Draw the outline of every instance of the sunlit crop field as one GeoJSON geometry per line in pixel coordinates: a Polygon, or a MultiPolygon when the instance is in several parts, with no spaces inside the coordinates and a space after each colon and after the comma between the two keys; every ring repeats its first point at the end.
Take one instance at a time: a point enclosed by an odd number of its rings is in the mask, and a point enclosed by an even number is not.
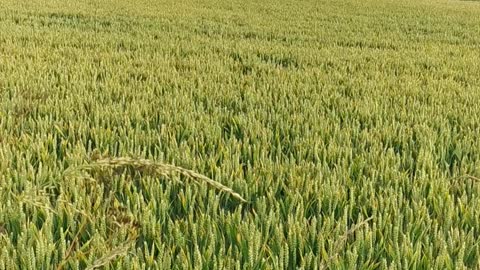
{"type": "Polygon", "coordinates": [[[335,1],[319,0],[232,0],[163,0],[0,0],[0,269],[430,269],[480,269],[480,1],[443,0],[344,0],[335,1]]]}

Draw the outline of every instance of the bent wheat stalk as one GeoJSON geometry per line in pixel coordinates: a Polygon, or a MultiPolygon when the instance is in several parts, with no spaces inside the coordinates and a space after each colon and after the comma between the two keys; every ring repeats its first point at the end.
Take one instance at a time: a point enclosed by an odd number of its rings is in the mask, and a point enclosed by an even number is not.
{"type": "Polygon", "coordinates": [[[164,176],[174,173],[178,173],[199,182],[203,181],[204,182],[220,191],[228,193],[233,197],[245,203],[248,202],[243,197],[232,189],[208,177],[193,171],[173,165],[156,162],[145,159],[137,159],[126,157],[120,157],[118,158],[101,158],[97,159],[91,163],[80,167],[80,169],[84,169],[86,170],[98,168],[124,168],[129,167],[140,170],[146,170],[164,176]]]}

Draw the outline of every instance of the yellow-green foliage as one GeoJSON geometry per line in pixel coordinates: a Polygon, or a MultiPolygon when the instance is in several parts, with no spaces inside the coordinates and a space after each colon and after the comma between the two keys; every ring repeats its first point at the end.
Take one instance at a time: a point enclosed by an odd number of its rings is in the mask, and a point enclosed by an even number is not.
{"type": "Polygon", "coordinates": [[[455,0],[347,0],[343,1],[237,0],[163,0],[0,0],[0,269],[145,269],[150,268],[165,269],[445,269],[480,268],[480,2],[455,0]],[[186,179],[192,176],[213,185],[216,189],[186,179]],[[168,176],[159,164],[174,164],[168,176]]]}

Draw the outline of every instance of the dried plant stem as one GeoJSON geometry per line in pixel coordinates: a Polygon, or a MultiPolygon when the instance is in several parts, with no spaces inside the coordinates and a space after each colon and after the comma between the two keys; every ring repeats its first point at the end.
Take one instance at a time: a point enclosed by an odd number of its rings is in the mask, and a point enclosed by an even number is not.
{"type": "Polygon", "coordinates": [[[455,180],[458,179],[469,179],[475,181],[480,182],[480,178],[467,174],[459,176],[451,178],[455,180]]]}
{"type": "Polygon", "coordinates": [[[92,265],[86,268],[87,270],[91,270],[102,267],[108,264],[115,259],[120,256],[125,256],[128,252],[130,248],[131,244],[127,244],[124,246],[118,247],[112,250],[104,256],[94,261],[92,265]]]}
{"type": "Polygon", "coordinates": [[[66,254],[63,259],[60,263],[57,268],[57,270],[61,270],[68,261],[69,257],[70,258],[73,253],[74,247],[76,244],[80,235],[84,230],[88,222],[85,220],[81,225],[75,236],[72,241],[72,242],[69,247],[66,254]]]}
{"type": "MultiPolygon", "coordinates": [[[[331,255],[330,256],[327,260],[327,262],[330,262],[338,256],[338,254],[344,245],[350,235],[354,233],[355,231],[359,229],[365,225],[371,220],[373,219],[373,216],[368,218],[357,224],[345,232],[340,238],[336,240],[334,244],[334,248],[331,255]]],[[[320,269],[324,269],[326,267],[323,263],[320,267],[320,269]]]]}
{"type": "Polygon", "coordinates": [[[156,162],[145,159],[137,159],[126,157],[121,157],[117,158],[100,158],[87,165],[81,166],[81,169],[89,170],[97,168],[122,168],[131,167],[140,170],[146,170],[152,172],[154,172],[159,175],[167,176],[173,173],[178,173],[199,182],[204,182],[213,187],[221,191],[229,194],[240,201],[246,203],[247,201],[239,194],[232,189],[208,177],[193,171],[173,165],[156,162]]]}

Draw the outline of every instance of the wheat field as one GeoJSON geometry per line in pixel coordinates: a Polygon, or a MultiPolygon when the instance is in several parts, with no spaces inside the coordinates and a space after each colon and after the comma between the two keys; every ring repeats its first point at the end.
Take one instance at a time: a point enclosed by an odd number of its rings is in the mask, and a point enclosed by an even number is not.
{"type": "Polygon", "coordinates": [[[0,0],[0,269],[480,269],[480,1],[444,0],[298,0],[231,0],[137,0],[0,0]]]}

